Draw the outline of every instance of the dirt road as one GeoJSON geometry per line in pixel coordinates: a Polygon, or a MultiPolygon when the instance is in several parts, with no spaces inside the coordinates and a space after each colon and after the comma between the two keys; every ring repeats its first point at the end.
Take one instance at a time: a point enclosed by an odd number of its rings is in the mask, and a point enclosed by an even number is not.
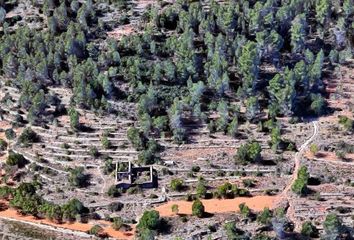
{"type": "Polygon", "coordinates": [[[304,152],[310,144],[311,144],[315,137],[317,137],[319,130],[319,126],[317,121],[312,121],[313,127],[313,133],[311,137],[304,143],[300,146],[299,150],[295,155],[294,159],[295,163],[295,167],[293,173],[291,181],[289,183],[283,191],[279,196],[281,198],[287,197],[288,195],[288,193],[291,188],[291,187],[297,178],[297,176],[300,166],[301,157],[302,157],[304,152]]]}
{"type": "Polygon", "coordinates": [[[319,126],[317,121],[312,121],[313,128],[313,132],[310,138],[304,143],[300,146],[299,150],[295,155],[294,159],[295,163],[295,167],[293,173],[292,178],[288,185],[286,187],[278,197],[276,204],[278,204],[283,201],[286,200],[288,201],[289,205],[287,212],[287,218],[294,223],[295,227],[295,230],[299,230],[300,227],[294,216],[294,204],[293,206],[291,199],[291,195],[288,193],[291,189],[291,187],[294,183],[297,178],[298,172],[300,168],[301,159],[305,151],[317,136],[319,132],[319,126]]]}

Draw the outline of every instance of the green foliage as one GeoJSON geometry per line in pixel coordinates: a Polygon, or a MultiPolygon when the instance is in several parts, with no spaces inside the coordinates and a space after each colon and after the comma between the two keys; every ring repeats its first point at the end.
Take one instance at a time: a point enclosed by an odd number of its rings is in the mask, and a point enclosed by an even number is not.
{"type": "Polygon", "coordinates": [[[63,219],[65,219],[69,221],[71,221],[75,220],[78,215],[81,215],[87,212],[87,208],[77,199],[74,198],[74,199],[69,200],[67,203],[62,206],[63,215],[63,219]]]}
{"type": "Polygon", "coordinates": [[[234,185],[228,182],[225,183],[217,188],[217,196],[225,198],[233,198],[236,196],[246,196],[250,193],[247,190],[243,189],[237,187],[237,185],[234,185]]]}
{"type": "Polygon", "coordinates": [[[142,231],[146,229],[151,230],[156,230],[159,228],[161,220],[158,212],[154,210],[150,210],[152,211],[145,211],[139,221],[137,228],[140,231],[142,231]]]}
{"type": "Polygon", "coordinates": [[[73,107],[72,106],[69,110],[70,125],[73,130],[78,130],[80,128],[79,115],[78,111],[73,107]]]}
{"type": "Polygon", "coordinates": [[[30,128],[25,128],[21,134],[18,139],[18,143],[25,147],[29,146],[33,143],[38,142],[40,139],[36,132],[35,132],[30,128]]]}
{"type": "Polygon", "coordinates": [[[268,209],[270,208],[264,208],[264,209],[257,217],[257,221],[262,224],[265,225],[266,225],[270,224],[272,216],[272,212],[268,209]]]}
{"type": "Polygon", "coordinates": [[[291,188],[293,192],[294,192],[300,195],[305,195],[307,192],[307,187],[309,176],[309,174],[306,166],[301,166],[298,172],[297,178],[291,188]]]}
{"type": "Polygon", "coordinates": [[[251,163],[253,163],[261,159],[261,152],[262,150],[260,144],[257,142],[253,141],[242,145],[240,147],[237,151],[235,156],[234,157],[236,161],[236,162],[244,164],[251,163]]]}
{"type": "Polygon", "coordinates": [[[331,3],[329,0],[317,0],[316,3],[316,18],[319,24],[323,25],[325,24],[330,13],[331,3]]]}
{"type": "Polygon", "coordinates": [[[319,115],[323,113],[324,109],[326,104],[324,98],[319,94],[315,95],[314,93],[312,96],[311,94],[312,102],[310,108],[316,115],[319,115]]]}
{"type": "Polygon", "coordinates": [[[114,218],[113,219],[112,228],[117,231],[118,231],[124,226],[124,222],[122,218],[120,217],[116,217],[114,218]]]}
{"type": "Polygon", "coordinates": [[[196,193],[199,199],[200,198],[205,198],[205,197],[207,193],[207,188],[204,181],[203,180],[199,180],[196,188],[196,193]]]}
{"type": "Polygon", "coordinates": [[[251,41],[247,41],[242,48],[238,63],[239,63],[239,70],[241,74],[243,77],[243,86],[242,86],[244,93],[248,94],[253,93],[253,92],[255,88],[255,83],[258,77],[259,67],[259,65],[258,67],[260,61],[259,56],[259,51],[256,43],[251,41]]]}
{"type": "Polygon", "coordinates": [[[0,151],[5,151],[7,149],[8,145],[8,144],[4,139],[0,139],[0,151]]]}
{"type": "Polygon", "coordinates": [[[179,208],[177,204],[173,204],[171,207],[172,212],[176,214],[178,214],[179,210],[179,208]]]}
{"type": "Polygon", "coordinates": [[[87,176],[84,172],[84,168],[82,167],[77,167],[75,168],[70,170],[69,181],[69,182],[72,186],[79,187],[85,187],[88,183],[88,174],[87,176]]]}
{"type": "Polygon", "coordinates": [[[308,237],[316,237],[317,233],[317,229],[316,228],[310,221],[307,221],[302,224],[301,234],[308,237]]]}
{"type": "Polygon", "coordinates": [[[100,236],[103,232],[104,231],[102,227],[98,225],[94,225],[88,232],[89,234],[97,236],[100,236]]]}
{"type": "Polygon", "coordinates": [[[89,153],[92,157],[96,158],[99,157],[100,154],[97,148],[98,147],[92,146],[89,148],[89,153]]]}
{"type": "Polygon", "coordinates": [[[112,173],[115,169],[115,164],[113,164],[113,162],[111,158],[109,158],[105,160],[104,164],[103,173],[106,175],[108,175],[112,173]]]}
{"type": "Polygon", "coordinates": [[[3,199],[8,199],[13,193],[13,189],[8,186],[1,186],[0,189],[0,198],[3,199]]]}
{"type": "Polygon", "coordinates": [[[224,224],[224,228],[226,232],[227,239],[230,240],[243,239],[242,236],[242,234],[240,235],[239,231],[236,226],[236,223],[234,222],[229,222],[224,224]]]}
{"type": "Polygon", "coordinates": [[[310,146],[310,150],[312,154],[316,155],[318,151],[319,151],[318,146],[317,144],[311,144],[310,146]]]}
{"type": "Polygon", "coordinates": [[[306,21],[305,14],[300,14],[302,15],[298,15],[292,22],[292,25],[290,30],[291,34],[291,39],[292,51],[295,53],[300,52],[303,50],[305,42],[306,31],[305,30],[307,24],[306,21]]]}
{"type": "Polygon", "coordinates": [[[199,217],[200,218],[204,216],[205,214],[205,208],[202,202],[198,199],[197,199],[193,202],[192,207],[192,215],[195,216],[199,217]]]}
{"type": "Polygon", "coordinates": [[[339,118],[339,122],[342,126],[343,124],[344,129],[347,131],[352,131],[354,128],[354,123],[353,119],[351,119],[345,116],[338,116],[339,118]]]}
{"type": "Polygon", "coordinates": [[[344,229],[341,221],[337,215],[331,213],[327,215],[325,220],[323,223],[323,227],[325,232],[324,239],[336,239],[340,236],[344,229]]]}
{"type": "Polygon", "coordinates": [[[244,203],[241,203],[239,206],[240,213],[245,217],[249,217],[251,213],[251,211],[249,207],[244,203]]]}
{"type": "Polygon", "coordinates": [[[132,144],[137,150],[143,150],[145,147],[146,142],[146,138],[144,137],[143,133],[140,132],[139,129],[133,127],[128,129],[127,136],[129,140],[132,144]]]}
{"type": "Polygon", "coordinates": [[[113,185],[108,189],[107,194],[108,196],[113,197],[119,197],[121,194],[120,188],[119,190],[116,185],[113,185]]]}
{"type": "Polygon", "coordinates": [[[281,132],[280,127],[277,126],[273,128],[271,132],[271,139],[272,149],[275,153],[278,150],[279,146],[279,145],[281,142],[281,132]]]}
{"type": "Polygon", "coordinates": [[[179,191],[183,190],[184,186],[184,181],[181,179],[175,178],[177,179],[172,179],[170,183],[170,186],[171,190],[175,191],[179,191]]]}
{"type": "Polygon", "coordinates": [[[7,156],[6,164],[10,166],[18,166],[20,168],[24,167],[27,162],[23,155],[9,151],[8,158],[7,156]]]}
{"type": "Polygon", "coordinates": [[[108,139],[108,138],[107,134],[104,134],[101,138],[101,143],[103,148],[105,149],[109,149],[111,147],[111,143],[108,139]]]}
{"type": "Polygon", "coordinates": [[[16,138],[16,134],[14,130],[12,129],[6,129],[5,131],[5,135],[8,140],[12,140],[16,138]]]}

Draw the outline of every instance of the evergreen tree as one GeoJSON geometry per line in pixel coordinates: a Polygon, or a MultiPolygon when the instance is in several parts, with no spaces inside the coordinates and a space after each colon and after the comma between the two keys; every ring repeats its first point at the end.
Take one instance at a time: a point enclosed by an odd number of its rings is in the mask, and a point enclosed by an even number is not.
{"type": "Polygon", "coordinates": [[[302,52],[303,49],[305,44],[306,28],[307,23],[306,22],[306,18],[304,14],[303,14],[296,16],[296,18],[292,21],[291,30],[290,28],[291,36],[291,40],[292,52],[297,53],[302,52]]]}
{"type": "Polygon", "coordinates": [[[316,3],[316,16],[317,22],[323,26],[324,26],[330,13],[331,8],[331,4],[329,0],[317,0],[316,3]]]}
{"type": "Polygon", "coordinates": [[[239,65],[239,70],[243,78],[242,79],[242,86],[243,90],[246,94],[250,94],[254,93],[256,82],[258,78],[259,66],[260,59],[259,52],[256,42],[248,41],[242,48],[238,63],[239,65]]]}

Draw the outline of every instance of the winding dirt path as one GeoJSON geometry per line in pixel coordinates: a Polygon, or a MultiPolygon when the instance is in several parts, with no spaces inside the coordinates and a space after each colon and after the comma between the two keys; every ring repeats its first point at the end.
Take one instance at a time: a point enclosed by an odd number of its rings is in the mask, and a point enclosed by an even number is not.
{"type": "Polygon", "coordinates": [[[278,197],[277,204],[278,204],[285,200],[289,203],[289,206],[286,215],[288,219],[294,223],[295,229],[295,230],[299,230],[300,226],[298,222],[296,221],[295,217],[294,206],[292,203],[292,197],[290,193],[289,195],[289,190],[290,192],[292,186],[297,178],[298,172],[300,168],[301,163],[301,159],[305,151],[317,136],[319,132],[319,126],[317,121],[312,121],[313,129],[313,133],[309,139],[304,143],[300,146],[299,151],[296,153],[294,158],[295,162],[295,166],[292,177],[291,181],[289,183],[278,197]]]}

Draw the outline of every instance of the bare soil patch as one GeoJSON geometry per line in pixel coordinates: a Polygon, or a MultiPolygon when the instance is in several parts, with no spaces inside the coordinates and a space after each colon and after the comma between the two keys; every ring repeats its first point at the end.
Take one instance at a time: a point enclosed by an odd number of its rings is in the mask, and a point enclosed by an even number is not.
{"type": "MultiPolygon", "coordinates": [[[[205,208],[205,211],[209,213],[218,213],[239,212],[239,204],[244,203],[251,209],[256,212],[261,211],[266,207],[268,208],[272,208],[276,198],[276,196],[255,196],[253,197],[239,197],[232,199],[215,199],[201,200],[205,208]]],[[[158,207],[156,209],[160,214],[160,215],[164,217],[176,215],[172,211],[172,205],[177,204],[179,210],[179,214],[192,215],[192,206],[193,202],[190,202],[181,200],[179,201],[172,201],[158,207]]]]}
{"type": "MultiPolygon", "coordinates": [[[[38,219],[32,216],[26,216],[19,214],[16,210],[9,208],[3,211],[0,211],[0,218],[3,217],[24,221],[30,222],[62,228],[67,229],[74,231],[86,232],[90,230],[94,225],[93,223],[81,223],[77,222],[71,223],[66,223],[58,224],[45,219],[38,219]]],[[[134,233],[135,231],[133,227],[132,231],[124,232],[114,230],[111,226],[111,223],[106,221],[99,221],[99,223],[103,228],[105,233],[106,233],[111,237],[119,239],[125,239],[129,240],[134,238],[134,233]]],[[[5,202],[1,201],[0,202],[4,203],[5,202]]]]}

